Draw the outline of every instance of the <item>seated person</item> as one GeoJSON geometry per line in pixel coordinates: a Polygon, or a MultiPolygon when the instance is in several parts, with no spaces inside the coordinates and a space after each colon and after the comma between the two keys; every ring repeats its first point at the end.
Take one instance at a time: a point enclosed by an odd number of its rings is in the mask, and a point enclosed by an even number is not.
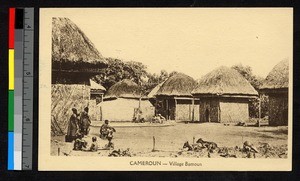
{"type": "Polygon", "coordinates": [[[97,138],[95,137],[92,138],[92,143],[90,147],[90,151],[97,151],[98,149],[97,138]]]}
{"type": "Polygon", "coordinates": [[[152,119],[151,123],[156,123],[160,122],[160,120],[159,116],[154,116],[152,119]]]}
{"type": "Polygon", "coordinates": [[[87,151],[96,152],[98,149],[97,138],[96,137],[92,137],[92,143],[88,144],[84,147],[82,149],[83,151],[87,151]]]}
{"type": "Polygon", "coordinates": [[[160,120],[161,125],[165,120],[166,122],[166,119],[160,114],[158,114],[158,116],[160,120]]]}
{"type": "Polygon", "coordinates": [[[73,146],[73,150],[75,150],[76,151],[85,149],[87,146],[87,142],[86,141],[81,138],[83,137],[80,137],[76,139],[73,146]]]}
{"type": "Polygon", "coordinates": [[[105,139],[107,138],[110,133],[110,130],[113,130],[113,132],[117,131],[112,127],[109,125],[109,121],[107,120],[105,120],[105,122],[100,128],[100,138],[105,139]]]}

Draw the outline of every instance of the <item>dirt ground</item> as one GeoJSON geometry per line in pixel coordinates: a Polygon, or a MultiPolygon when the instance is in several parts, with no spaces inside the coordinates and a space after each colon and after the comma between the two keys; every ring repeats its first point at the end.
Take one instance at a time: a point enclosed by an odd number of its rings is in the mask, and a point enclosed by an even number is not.
{"type": "MultiPolygon", "coordinates": [[[[173,126],[161,127],[117,127],[114,136],[113,142],[116,149],[126,150],[128,147],[132,156],[163,157],[217,157],[221,155],[217,153],[207,154],[207,151],[196,152],[192,151],[187,151],[182,148],[185,141],[186,142],[193,143],[193,137],[195,138],[195,142],[200,138],[206,141],[213,141],[221,148],[226,147],[230,154],[234,154],[238,157],[245,157],[245,155],[236,150],[243,148],[243,142],[248,141],[254,145],[259,151],[255,157],[286,158],[287,154],[287,139],[288,141],[287,127],[259,127],[227,126],[217,123],[187,124],[181,123],[177,123],[173,126]],[[155,150],[153,153],[153,135],[155,138],[155,150]],[[261,147],[264,143],[268,144],[268,148],[261,147]]],[[[103,140],[99,138],[99,126],[91,127],[90,134],[85,139],[89,141],[92,136],[97,136],[100,150],[95,152],[73,151],[73,143],[64,143],[64,136],[53,136],[51,142],[51,155],[58,155],[58,146],[60,149],[60,156],[89,156],[93,155],[98,156],[106,156],[113,151],[111,150],[101,150],[107,143],[107,140],[103,140]]]]}

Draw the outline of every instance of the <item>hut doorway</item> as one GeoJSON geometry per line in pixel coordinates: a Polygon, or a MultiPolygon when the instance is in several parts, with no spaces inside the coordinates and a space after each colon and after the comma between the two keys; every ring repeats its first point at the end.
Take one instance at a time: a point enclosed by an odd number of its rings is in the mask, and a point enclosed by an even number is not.
{"type": "Polygon", "coordinates": [[[210,113],[208,109],[206,109],[205,114],[205,122],[210,122],[210,113]]]}
{"type": "Polygon", "coordinates": [[[280,125],[288,125],[288,109],[284,109],[283,112],[283,118],[282,116],[283,123],[280,125]]]}
{"type": "Polygon", "coordinates": [[[164,108],[164,112],[163,116],[168,120],[175,120],[175,100],[170,99],[166,99],[165,102],[164,108]]]}

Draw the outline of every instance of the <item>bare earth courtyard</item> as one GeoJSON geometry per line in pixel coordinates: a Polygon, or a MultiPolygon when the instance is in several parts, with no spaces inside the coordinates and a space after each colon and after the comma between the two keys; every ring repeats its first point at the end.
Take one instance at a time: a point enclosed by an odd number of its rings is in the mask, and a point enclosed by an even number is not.
{"type": "MultiPolygon", "coordinates": [[[[116,150],[120,149],[125,151],[128,147],[132,156],[143,157],[151,156],[158,157],[178,157],[182,156],[187,157],[219,157],[221,154],[213,153],[208,156],[208,152],[204,150],[200,152],[189,151],[183,150],[183,144],[187,141],[192,144],[194,136],[195,142],[200,138],[206,141],[212,141],[216,143],[219,148],[226,148],[231,155],[235,154],[237,158],[242,158],[246,155],[236,150],[243,147],[243,143],[247,141],[253,144],[260,151],[256,154],[256,158],[287,158],[288,129],[287,126],[275,127],[259,127],[227,126],[217,123],[188,124],[180,123],[174,124],[176,125],[163,127],[116,127],[116,132],[113,141],[116,150]],[[155,152],[152,151],[153,147],[153,135],[155,138],[155,152]]],[[[92,127],[86,140],[90,140],[92,136],[97,136],[99,149],[97,152],[73,151],[73,143],[68,143],[64,142],[64,136],[55,136],[51,138],[51,156],[58,156],[58,147],[60,150],[60,156],[108,156],[113,150],[105,150],[101,149],[107,144],[107,140],[103,140],[99,138],[99,127],[97,126],[92,127]]]]}

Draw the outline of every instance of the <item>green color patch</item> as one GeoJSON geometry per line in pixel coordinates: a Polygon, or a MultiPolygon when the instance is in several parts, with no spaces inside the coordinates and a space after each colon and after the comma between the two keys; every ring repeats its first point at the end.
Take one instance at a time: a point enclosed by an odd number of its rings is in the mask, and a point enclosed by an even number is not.
{"type": "Polygon", "coordinates": [[[9,90],[8,105],[8,131],[10,131],[10,132],[14,131],[14,92],[13,90],[9,90]]]}

